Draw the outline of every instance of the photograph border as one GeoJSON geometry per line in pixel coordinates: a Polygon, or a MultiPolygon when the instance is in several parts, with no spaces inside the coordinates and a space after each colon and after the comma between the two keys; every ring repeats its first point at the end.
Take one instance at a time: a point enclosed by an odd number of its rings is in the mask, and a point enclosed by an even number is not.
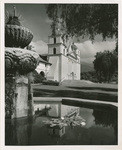
{"type": "Polygon", "coordinates": [[[0,146],[1,150],[12,150],[21,149],[19,150],[31,149],[33,148],[37,150],[49,149],[52,150],[57,150],[57,148],[66,150],[70,150],[74,149],[81,150],[82,147],[82,150],[122,150],[122,100],[121,102],[122,96],[122,91],[121,93],[122,87],[122,49],[122,39],[121,41],[122,35],[122,4],[121,0],[67,0],[58,1],[60,0],[54,0],[48,1],[50,0],[45,0],[44,2],[40,0],[34,0],[36,1],[29,0],[23,1],[25,0],[1,0],[0,5],[0,12],[1,10],[0,19],[0,29],[1,27],[0,34],[1,35],[0,42],[0,86],[0,102],[1,100],[0,107],[0,146]],[[57,145],[53,146],[5,146],[5,110],[4,112],[5,104],[5,69],[4,64],[5,66],[4,59],[4,42],[4,14],[5,10],[4,5],[6,3],[26,3],[39,4],[58,3],[75,3],[80,4],[85,3],[83,4],[92,3],[99,3],[106,4],[110,3],[114,4],[114,3],[118,4],[118,11],[119,17],[118,15],[119,20],[118,29],[118,145],[106,145],[108,146],[102,145],[99,146],[95,145],[88,145],[90,146],[84,145],[79,146],[75,145],[62,146],[57,145]]]}

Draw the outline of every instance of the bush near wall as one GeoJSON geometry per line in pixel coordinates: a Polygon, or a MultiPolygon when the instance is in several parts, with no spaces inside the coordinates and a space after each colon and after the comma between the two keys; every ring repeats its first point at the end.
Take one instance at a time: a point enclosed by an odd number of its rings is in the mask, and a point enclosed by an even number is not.
{"type": "Polygon", "coordinates": [[[50,85],[59,86],[59,82],[57,81],[48,80],[44,80],[43,82],[42,80],[42,84],[45,85],[50,85]]]}
{"type": "Polygon", "coordinates": [[[36,83],[42,83],[43,80],[46,80],[46,78],[40,74],[38,74],[36,70],[33,72],[33,82],[36,83]]]}
{"type": "Polygon", "coordinates": [[[35,71],[34,70],[32,74],[33,82],[34,83],[42,83],[44,85],[50,85],[59,86],[59,82],[58,81],[48,80],[47,81],[46,77],[45,77],[40,73],[39,75],[35,69],[35,71]]]}

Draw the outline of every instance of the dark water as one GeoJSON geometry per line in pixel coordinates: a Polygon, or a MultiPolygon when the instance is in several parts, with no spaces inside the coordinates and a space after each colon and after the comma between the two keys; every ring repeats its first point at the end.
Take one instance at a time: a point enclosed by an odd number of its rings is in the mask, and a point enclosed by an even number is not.
{"type": "MultiPolygon", "coordinates": [[[[60,103],[51,103],[47,102],[43,103],[39,102],[41,103],[35,103],[34,106],[34,111],[35,109],[37,115],[32,119],[33,118],[23,118],[10,121],[11,120],[6,120],[5,143],[7,145],[116,145],[117,143],[117,109],[109,107],[105,107],[101,106],[93,108],[88,106],[82,107],[64,105],[60,103]],[[58,136],[49,130],[43,121],[47,121],[51,119],[52,118],[57,118],[62,117],[77,109],[80,116],[87,121],[85,126],[68,126],[64,127],[63,134],[59,136],[58,136]],[[47,108],[51,107],[51,108],[48,112],[48,113],[44,111],[39,111],[41,110],[45,110],[45,106],[47,108]],[[39,116],[37,112],[41,112],[39,116]]],[[[57,132],[60,134],[60,131],[57,132]]]]}

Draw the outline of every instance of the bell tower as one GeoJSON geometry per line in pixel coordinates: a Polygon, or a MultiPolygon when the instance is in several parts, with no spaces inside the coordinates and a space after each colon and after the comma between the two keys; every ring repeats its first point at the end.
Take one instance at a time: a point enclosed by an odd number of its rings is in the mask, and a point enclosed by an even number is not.
{"type": "Polygon", "coordinates": [[[47,78],[48,80],[52,80],[62,82],[63,80],[67,80],[80,79],[80,70],[79,68],[80,64],[78,60],[79,60],[79,54],[76,46],[74,45],[72,45],[72,38],[65,34],[66,33],[61,32],[60,28],[57,23],[56,25],[55,23],[52,34],[51,36],[48,36],[48,56],[47,54],[48,61],[53,65],[51,65],[49,73],[48,72],[47,78]]]}
{"type": "Polygon", "coordinates": [[[63,42],[62,35],[60,34],[56,34],[58,35],[53,35],[52,37],[52,35],[48,37],[48,54],[53,55],[60,54],[64,54],[65,56],[66,52],[66,47],[63,42]]]}
{"type": "Polygon", "coordinates": [[[52,35],[50,36],[48,36],[48,54],[51,55],[63,54],[66,55],[66,47],[64,43],[63,32],[62,34],[61,26],[60,22],[56,22],[55,24],[54,22],[54,26],[52,31],[52,35]]]}

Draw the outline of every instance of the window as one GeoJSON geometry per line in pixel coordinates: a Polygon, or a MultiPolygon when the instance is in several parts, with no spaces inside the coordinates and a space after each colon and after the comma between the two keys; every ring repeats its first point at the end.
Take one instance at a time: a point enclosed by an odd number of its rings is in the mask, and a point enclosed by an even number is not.
{"type": "Polygon", "coordinates": [[[56,36],[54,39],[54,45],[56,42],[56,36]]]}
{"type": "Polygon", "coordinates": [[[65,56],[65,50],[64,48],[63,53],[65,56]]]}
{"type": "Polygon", "coordinates": [[[56,54],[56,48],[53,48],[53,54],[56,54]]]}

